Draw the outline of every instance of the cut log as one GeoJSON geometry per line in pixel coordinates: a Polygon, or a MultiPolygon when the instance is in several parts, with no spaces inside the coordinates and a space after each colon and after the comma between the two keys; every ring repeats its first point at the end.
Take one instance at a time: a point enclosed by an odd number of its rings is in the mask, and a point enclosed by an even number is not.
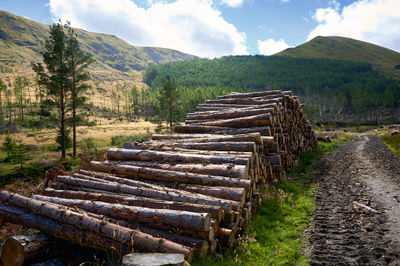
{"type": "Polygon", "coordinates": [[[200,123],[202,124],[200,125],[211,126],[230,127],[237,128],[258,127],[259,126],[271,126],[272,124],[271,114],[263,114],[261,115],[257,115],[245,117],[236,118],[232,119],[220,120],[200,123]]]}
{"type": "Polygon", "coordinates": [[[204,231],[208,231],[211,223],[210,216],[208,213],[196,213],[192,212],[162,209],[156,209],[141,207],[118,204],[113,204],[100,201],[95,201],[75,199],[69,199],[36,195],[31,196],[31,198],[41,201],[50,202],[71,207],[77,207],[86,211],[106,215],[124,220],[131,220],[146,224],[151,227],[163,229],[169,229],[175,226],[185,229],[204,231]]]}
{"type": "MultiPolygon", "coordinates": [[[[207,135],[203,136],[198,134],[177,134],[165,136],[165,138],[161,140],[165,141],[167,140],[169,141],[173,140],[175,142],[254,142],[257,144],[261,144],[261,136],[259,132],[253,132],[251,133],[244,134],[228,135],[211,135],[207,136],[207,135]]],[[[160,140],[162,139],[157,139],[160,140]]]]}
{"type": "Polygon", "coordinates": [[[248,167],[243,165],[225,164],[218,165],[216,164],[172,164],[152,162],[138,161],[122,161],[124,162],[116,161],[105,161],[105,163],[114,164],[123,164],[136,166],[141,167],[154,168],[174,171],[195,173],[200,174],[217,176],[221,176],[235,178],[248,179],[248,167]]]}
{"type": "Polygon", "coordinates": [[[139,231],[126,228],[85,215],[63,206],[36,200],[29,198],[3,190],[4,191],[0,191],[0,201],[8,203],[18,207],[21,207],[34,213],[39,215],[43,215],[49,218],[54,219],[60,222],[64,222],[81,228],[82,229],[91,231],[101,235],[115,240],[120,243],[133,243],[133,245],[143,249],[155,252],[162,252],[179,253],[184,254],[186,258],[191,258],[194,251],[189,248],[172,242],[167,240],[162,240],[143,233],[139,231]]]}
{"type": "Polygon", "coordinates": [[[191,124],[193,125],[176,125],[174,129],[176,133],[193,133],[212,132],[216,134],[221,134],[234,135],[238,134],[255,133],[259,133],[263,136],[270,136],[271,134],[271,130],[269,126],[258,127],[248,128],[238,128],[220,127],[216,127],[199,125],[195,125],[191,124]]]}
{"type": "Polygon", "coordinates": [[[56,255],[56,241],[48,236],[42,233],[35,233],[27,235],[20,235],[8,237],[5,241],[1,249],[1,262],[5,265],[18,265],[31,264],[50,257],[56,255]]]}
{"type": "Polygon", "coordinates": [[[100,236],[90,231],[81,229],[46,217],[41,215],[38,215],[26,210],[12,206],[2,204],[0,207],[0,216],[7,221],[13,223],[22,225],[29,228],[34,228],[40,231],[53,236],[65,239],[70,240],[81,245],[114,253],[121,254],[119,253],[125,254],[132,251],[132,250],[127,243],[119,243],[112,239],[100,236]]]}
{"type": "Polygon", "coordinates": [[[178,163],[190,163],[213,164],[226,164],[226,163],[242,165],[249,165],[249,160],[244,158],[228,157],[205,155],[174,153],[158,151],[150,151],[136,150],[126,149],[110,148],[107,153],[107,158],[110,160],[119,160],[124,161],[129,160],[165,162],[178,163]]]}
{"type": "Polygon", "coordinates": [[[187,115],[185,123],[200,123],[204,120],[226,119],[230,119],[234,118],[245,117],[262,114],[266,114],[274,112],[275,108],[263,108],[261,109],[230,109],[226,111],[220,112],[201,114],[196,113],[190,114],[187,115]]]}
{"type": "Polygon", "coordinates": [[[137,143],[127,142],[124,146],[125,149],[148,149],[157,150],[163,147],[170,147],[187,149],[198,150],[224,151],[252,152],[256,153],[256,146],[254,142],[191,142],[190,139],[186,142],[159,142],[137,143]]]}
{"type": "Polygon", "coordinates": [[[212,187],[196,185],[180,184],[176,187],[187,191],[197,192],[203,194],[220,198],[225,199],[227,199],[237,201],[242,203],[243,205],[246,197],[246,193],[245,189],[241,188],[221,187],[215,187],[217,186],[212,187]]]}
{"type": "Polygon", "coordinates": [[[91,170],[128,176],[135,178],[140,178],[156,180],[162,180],[196,184],[209,185],[223,186],[234,187],[241,187],[249,189],[251,184],[250,180],[230,178],[217,176],[212,176],[190,173],[181,172],[151,168],[139,167],[128,165],[111,165],[99,162],[90,162],[90,168],[91,170]]]}
{"type": "Polygon", "coordinates": [[[240,98],[222,99],[208,100],[207,99],[206,104],[231,104],[250,105],[259,105],[275,103],[282,101],[282,97],[272,98],[266,99],[261,97],[259,98],[240,98]]]}
{"type": "Polygon", "coordinates": [[[183,255],[181,254],[156,253],[131,253],[133,254],[128,254],[123,257],[122,262],[122,266],[141,266],[145,265],[170,266],[184,266],[186,263],[183,255]]]}
{"type": "Polygon", "coordinates": [[[62,190],[57,190],[48,188],[44,190],[44,195],[54,197],[64,198],[71,199],[78,199],[96,201],[101,201],[111,203],[117,203],[125,205],[134,206],[162,209],[179,210],[195,212],[200,213],[210,213],[211,217],[221,221],[223,215],[221,207],[212,206],[181,202],[161,200],[150,198],[129,196],[125,196],[116,194],[109,194],[89,192],[80,191],[62,190]]]}
{"type": "Polygon", "coordinates": [[[148,197],[169,200],[173,200],[177,201],[208,205],[215,206],[221,206],[223,210],[228,212],[232,210],[232,203],[227,200],[214,199],[209,197],[204,196],[200,197],[194,197],[188,194],[191,193],[182,193],[178,194],[144,188],[139,188],[113,183],[107,183],[97,182],[65,176],[58,176],[56,180],[63,183],[70,185],[76,186],[80,186],[107,191],[110,191],[118,193],[123,193],[132,195],[148,197]]]}

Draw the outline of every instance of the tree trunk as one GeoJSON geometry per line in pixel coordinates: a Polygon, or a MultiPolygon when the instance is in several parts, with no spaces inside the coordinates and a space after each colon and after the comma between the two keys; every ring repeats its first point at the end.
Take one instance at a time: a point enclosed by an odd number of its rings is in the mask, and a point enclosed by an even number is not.
{"type": "Polygon", "coordinates": [[[210,215],[207,213],[196,213],[192,212],[162,209],[156,209],[141,207],[124,205],[113,203],[113,204],[100,201],[83,200],[75,199],[69,199],[37,195],[33,195],[31,198],[41,201],[45,201],[72,207],[77,207],[86,211],[110,216],[119,219],[126,220],[130,220],[146,224],[148,226],[163,229],[170,229],[176,226],[185,229],[203,231],[208,231],[210,226],[210,215]]]}
{"type": "Polygon", "coordinates": [[[139,167],[128,165],[108,165],[103,163],[97,162],[91,162],[90,165],[91,170],[128,176],[136,178],[141,178],[155,180],[173,181],[177,182],[197,184],[208,185],[212,185],[234,187],[241,187],[249,189],[251,184],[250,180],[239,179],[222,177],[218,176],[212,176],[190,173],[181,172],[151,168],[139,167]]]}

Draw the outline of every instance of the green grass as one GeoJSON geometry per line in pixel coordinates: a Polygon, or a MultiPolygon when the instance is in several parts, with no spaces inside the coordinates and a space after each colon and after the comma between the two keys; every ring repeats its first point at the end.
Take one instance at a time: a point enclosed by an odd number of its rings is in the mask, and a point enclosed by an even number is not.
{"type": "Polygon", "coordinates": [[[395,135],[391,136],[392,135],[386,135],[382,136],[382,139],[385,144],[386,145],[387,145],[390,150],[400,158],[400,133],[399,135],[395,135]]]}
{"type": "Polygon", "coordinates": [[[312,166],[324,153],[334,151],[338,146],[338,144],[349,139],[345,134],[338,139],[334,139],[331,143],[320,143],[313,151],[300,155],[299,164],[288,173],[289,180],[285,182],[281,181],[270,187],[270,196],[263,200],[262,208],[253,218],[240,245],[237,248],[228,250],[226,256],[218,258],[216,257],[207,257],[203,259],[198,259],[192,262],[192,265],[205,265],[209,266],[214,265],[308,265],[308,257],[305,251],[307,244],[303,236],[305,229],[311,226],[311,218],[315,205],[314,200],[315,180],[312,171],[312,166]]]}

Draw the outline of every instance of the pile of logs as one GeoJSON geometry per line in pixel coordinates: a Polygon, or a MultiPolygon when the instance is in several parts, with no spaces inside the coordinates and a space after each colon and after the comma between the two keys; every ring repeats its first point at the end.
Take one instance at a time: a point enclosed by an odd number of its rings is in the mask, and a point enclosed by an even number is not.
{"type": "Polygon", "coordinates": [[[231,93],[197,106],[196,112],[187,114],[185,125],[175,126],[175,134],[154,134],[151,141],[140,143],[126,143],[124,148],[112,148],[107,151],[107,161],[92,161],[87,169],[81,169],[70,176],[60,175],[43,191],[43,195],[34,195],[30,198],[4,191],[0,191],[0,214],[10,221],[30,227],[60,238],[69,239],[80,244],[102,250],[124,253],[139,251],[183,254],[188,262],[195,253],[201,256],[236,243],[238,234],[246,228],[252,216],[261,205],[262,193],[268,183],[285,178],[285,171],[295,164],[300,153],[311,150],[317,143],[309,122],[304,118],[299,98],[291,95],[291,91],[266,91],[250,93],[231,93]]]}

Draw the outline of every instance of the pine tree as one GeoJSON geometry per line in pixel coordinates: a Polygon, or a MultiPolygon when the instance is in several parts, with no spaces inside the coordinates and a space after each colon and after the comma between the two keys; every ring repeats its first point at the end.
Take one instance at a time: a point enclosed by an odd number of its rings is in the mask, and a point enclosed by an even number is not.
{"type": "Polygon", "coordinates": [[[24,124],[24,111],[26,98],[25,94],[26,94],[25,90],[26,88],[30,83],[26,77],[22,76],[17,76],[14,83],[14,94],[19,110],[20,122],[24,124]]]}
{"type": "Polygon", "coordinates": [[[163,117],[167,114],[167,119],[165,120],[169,123],[169,127],[171,134],[173,129],[173,124],[176,120],[177,112],[177,105],[179,100],[179,96],[177,92],[177,88],[174,81],[173,81],[169,75],[167,75],[163,82],[163,85],[160,92],[159,100],[161,116],[163,117]]]}
{"type": "Polygon", "coordinates": [[[11,158],[11,154],[14,146],[15,145],[15,141],[11,135],[6,135],[6,136],[3,142],[1,147],[0,148],[3,152],[4,151],[7,155],[5,159],[5,160],[9,160],[11,158]]]}
{"type": "Polygon", "coordinates": [[[69,60],[67,43],[68,39],[65,33],[66,26],[64,26],[59,22],[50,26],[50,33],[49,40],[46,40],[45,45],[45,50],[42,54],[46,70],[41,63],[32,64],[33,70],[37,73],[39,82],[40,84],[44,85],[46,95],[52,103],[58,110],[54,121],[58,129],[58,134],[60,137],[61,155],[62,159],[66,157],[66,144],[65,146],[66,133],[67,106],[71,98],[71,84],[70,75],[71,71],[68,61],[69,60]]]}
{"type": "Polygon", "coordinates": [[[28,150],[27,146],[23,143],[21,139],[17,139],[12,147],[11,152],[11,162],[16,163],[14,164],[19,164],[21,169],[23,168],[23,164],[27,159],[28,158],[27,155],[28,150]]]}
{"type": "Polygon", "coordinates": [[[4,121],[4,119],[3,114],[4,116],[3,109],[3,97],[2,99],[3,92],[5,92],[7,88],[6,84],[5,84],[1,78],[0,79],[0,125],[1,127],[4,121]]]}
{"type": "Polygon", "coordinates": [[[78,122],[82,119],[79,116],[78,111],[79,107],[83,106],[87,99],[84,94],[89,90],[91,86],[86,83],[90,78],[89,72],[87,70],[88,66],[93,62],[91,55],[85,53],[80,49],[78,40],[75,32],[73,28],[71,28],[69,22],[66,26],[67,34],[67,46],[68,67],[70,72],[72,101],[71,100],[72,118],[71,120],[72,124],[72,130],[73,138],[72,136],[73,157],[76,157],[76,129],[78,122]]]}

